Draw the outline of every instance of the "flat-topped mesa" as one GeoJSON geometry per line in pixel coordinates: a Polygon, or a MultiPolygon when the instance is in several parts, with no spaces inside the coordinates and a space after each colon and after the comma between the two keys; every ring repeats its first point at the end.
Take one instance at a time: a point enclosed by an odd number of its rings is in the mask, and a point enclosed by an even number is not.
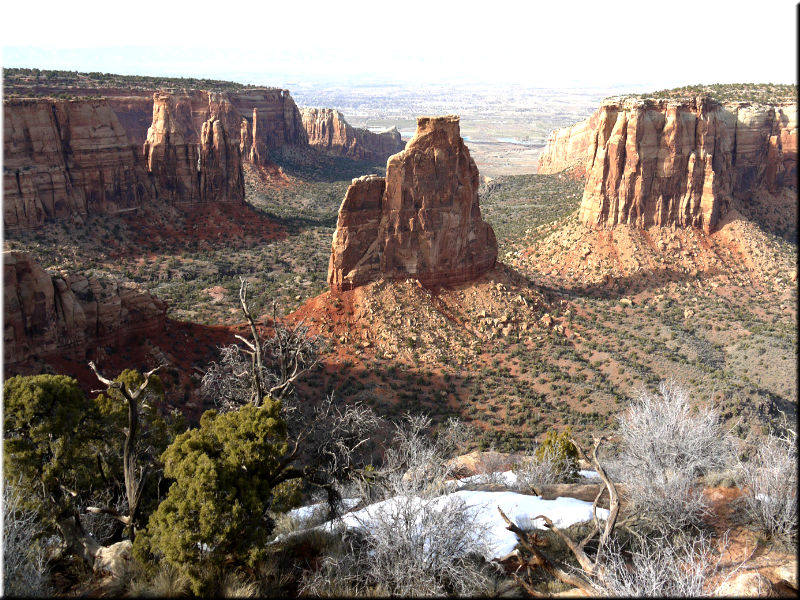
{"type": "Polygon", "coordinates": [[[785,196],[797,186],[797,107],[792,105],[770,106],[744,102],[720,104],[706,96],[681,99],[626,99],[606,101],[589,119],[572,127],[554,132],[540,161],[540,173],[547,173],[574,166],[576,173],[586,172],[586,184],[578,216],[586,224],[606,226],[621,224],[639,227],[662,226],[696,227],[710,233],[735,200],[743,208],[774,204],[773,195],[781,196],[779,203],[786,204],[785,196]],[[581,169],[581,156],[585,156],[585,168],[581,169]]]}
{"type": "Polygon", "coordinates": [[[166,318],[166,304],[147,293],[128,285],[81,275],[56,276],[45,271],[27,253],[7,251],[3,253],[4,265],[4,362],[8,366],[33,358],[45,358],[51,356],[68,356],[82,361],[98,346],[111,345],[118,346],[139,335],[155,335],[163,331],[166,318]]]}
{"type": "Polygon", "coordinates": [[[155,192],[140,154],[128,141],[125,130],[107,102],[99,99],[69,100],[4,100],[4,150],[3,183],[4,191],[3,214],[4,226],[10,228],[29,228],[41,226],[47,219],[82,218],[96,213],[111,212],[139,205],[155,198],[155,192]]]}
{"type": "Polygon", "coordinates": [[[548,138],[546,146],[539,159],[537,173],[542,174],[555,174],[569,169],[568,175],[579,180],[586,177],[586,164],[590,159],[589,153],[595,138],[601,110],[597,109],[589,118],[574,125],[552,131],[548,138]]]}
{"type": "Polygon", "coordinates": [[[338,155],[358,160],[368,160],[382,163],[390,156],[404,148],[400,132],[394,127],[378,133],[366,129],[353,127],[345,119],[341,112],[328,108],[305,108],[301,109],[303,124],[308,136],[308,141],[310,146],[338,155]]]}
{"type": "Polygon", "coordinates": [[[497,256],[497,244],[492,227],[482,220],[478,199],[479,173],[460,135],[458,116],[419,117],[416,133],[403,151],[388,159],[385,179],[374,175],[354,179],[340,208],[329,267],[328,279],[332,292],[342,292],[382,278],[391,279],[415,278],[426,286],[449,285],[469,281],[494,267],[497,256]]]}

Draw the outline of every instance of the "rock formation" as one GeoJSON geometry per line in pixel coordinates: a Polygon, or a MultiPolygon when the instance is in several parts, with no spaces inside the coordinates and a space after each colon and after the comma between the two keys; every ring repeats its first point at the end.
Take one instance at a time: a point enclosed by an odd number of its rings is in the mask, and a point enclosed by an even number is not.
{"type": "Polygon", "coordinates": [[[105,100],[44,100],[10,100],[4,102],[4,223],[6,227],[35,227],[50,219],[106,212],[139,205],[154,198],[155,192],[140,154],[128,141],[125,131],[113,111],[105,100]]]}
{"type": "Polygon", "coordinates": [[[54,276],[44,270],[26,253],[6,251],[4,255],[4,360],[6,365],[12,365],[33,357],[44,357],[58,355],[84,359],[87,352],[98,346],[123,344],[138,335],[153,335],[163,330],[166,317],[166,305],[156,298],[133,287],[82,275],[54,276]]]}
{"type": "Polygon", "coordinates": [[[181,102],[181,98],[164,93],[157,93],[154,95],[152,124],[148,130],[144,150],[148,170],[153,176],[159,196],[171,202],[196,202],[200,200],[199,182],[198,153],[197,144],[187,141],[186,132],[192,131],[191,109],[190,104],[181,102]]]}
{"type": "Polygon", "coordinates": [[[415,278],[425,285],[447,285],[471,280],[493,267],[497,257],[497,245],[492,228],[482,220],[478,199],[479,176],[477,168],[460,136],[458,116],[419,117],[416,134],[403,151],[390,157],[387,163],[386,177],[368,176],[353,180],[340,208],[327,278],[333,292],[344,291],[381,278],[394,279],[415,278]]]}
{"type": "Polygon", "coordinates": [[[380,162],[387,160],[392,155],[404,148],[400,132],[394,127],[378,133],[365,129],[352,127],[338,110],[326,108],[305,108],[301,110],[303,124],[307,133],[309,145],[316,148],[342,156],[358,160],[366,160],[380,162]]]}
{"type": "Polygon", "coordinates": [[[797,166],[797,107],[775,107],[742,103],[722,106],[705,96],[690,100],[662,101],[629,100],[607,103],[601,106],[596,136],[590,147],[587,169],[588,175],[579,215],[583,223],[613,225],[621,223],[642,227],[657,226],[694,226],[710,232],[735,198],[745,204],[758,201],[758,194],[787,186],[796,188],[797,166]]]}
{"type": "Polygon", "coordinates": [[[553,174],[569,169],[570,176],[583,179],[586,175],[586,165],[590,158],[589,152],[595,137],[600,115],[600,110],[596,110],[591,117],[572,126],[555,130],[549,136],[546,147],[540,157],[537,172],[541,174],[553,174]]]}
{"type": "Polygon", "coordinates": [[[548,146],[540,160],[539,173],[551,173],[572,167],[572,174],[586,175],[586,185],[579,213],[582,222],[599,225],[629,224],[640,227],[659,226],[694,226],[710,232],[734,201],[746,212],[764,202],[772,202],[773,195],[784,196],[797,190],[797,108],[793,106],[767,106],[743,102],[720,104],[705,96],[680,100],[650,100],[630,99],[607,101],[586,121],[551,134],[548,146]]]}

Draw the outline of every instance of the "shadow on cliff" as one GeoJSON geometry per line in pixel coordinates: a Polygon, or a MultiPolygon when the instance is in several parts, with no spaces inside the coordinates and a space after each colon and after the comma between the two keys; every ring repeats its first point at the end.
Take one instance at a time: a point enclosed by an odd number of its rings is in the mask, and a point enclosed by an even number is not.
{"type": "Polygon", "coordinates": [[[362,161],[334,155],[323,152],[310,148],[295,148],[287,147],[278,151],[270,158],[289,176],[308,182],[332,182],[348,180],[370,174],[385,175],[385,164],[376,164],[371,161],[362,161]]]}

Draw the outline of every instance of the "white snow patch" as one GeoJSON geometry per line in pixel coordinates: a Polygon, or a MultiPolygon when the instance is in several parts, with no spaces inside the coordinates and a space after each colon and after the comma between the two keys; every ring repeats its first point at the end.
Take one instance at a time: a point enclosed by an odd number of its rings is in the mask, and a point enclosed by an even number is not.
{"type": "MultiPolygon", "coordinates": [[[[533,520],[540,515],[547,515],[557,527],[564,528],[593,518],[591,503],[573,498],[561,497],[551,500],[545,500],[540,497],[509,492],[469,491],[462,490],[426,501],[418,497],[394,497],[368,506],[358,511],[349,513],[336,520],[318,526],[328,531],[335,531],[341,528],[359,530],[369,529],[371,522],[378,519],[393,519],[392,515],[397,514],[401,502],[409,500],[419,507],[424,502],[430,502],[433,509],[440,509],[450,502],[463,502],[466,510],[472,512],[476,525],[475,532],[481,539],[475,539],[476,549],[482,550],[487,560],[505,557],[514,549],[518,541],[517,536],[506,529],[506,525],[498,511],[498,507],[521,529],[544,528],[543,520],[533,520]]],[[[608,517],[608,509],[597,508],[597,513],[600,520],[608,517]]]]}
{"type": "MultiPolygon", "coordinates": [[[[327,503],[322,502],[293,509],[287,512],[288,516],[297,521],[302,522],[306,521],[312,517],[316,511],[325,510],[327,506],[327,503]]],[[[347,511],[352,510],[361,500],[357,498],[347,498],[342,500],[342,504],[347,511]]]]}
{"type": "Polygon", "coordinates": [[[468,485],[495,484],[500,484],[510,488],[516,487],[518,480],[517,475],[512,471],[503,471],[505,472],[485,473],[481,473],[456,480],[455,483],[455,488],[460,489],[468,485]]]}
{"type": "Polygon", "coordinates": [[[600,476],[596,470],[578,470],[578,474],[581,478],[595,480],[600,480],[600,476]]]}

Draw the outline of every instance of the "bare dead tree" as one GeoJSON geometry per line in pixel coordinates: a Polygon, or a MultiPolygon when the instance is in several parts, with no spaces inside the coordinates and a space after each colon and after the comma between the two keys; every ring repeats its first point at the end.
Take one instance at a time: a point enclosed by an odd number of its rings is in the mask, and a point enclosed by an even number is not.
{"type": "Polygon", "coordinates": [[[123,447],[123,471],[125,490],[128,507],[128,515],[120,514],[117,509],[109,507],[87,507],[87,511],[94,514],[107,514],[118,520],[126,527],[129,536],[132,540],[135,536],[134,525],[138,514],[140,501],[150,466],[146,463],[141,465],[137,459],[136,446],[139,424],[139,416],[140,402],[154,375],[162,366],[158,366],[144,374],[144,380],[137,389],[131,389],[123,383],[106,378],[99,371],[94,363],[90,361],[89,365],[98,380],[106,386],[106,390],[98,390],[93,393],[103,391],[110,392],[115,389],[122,395],[127,404],[128,418],[123,447]]]}
{"type": "Polygon", "coordinates": [[[203,375],[202,388],[203,395],[213,400],[221,410],[231,410],[248,402],[256,406],[262,405],[267,396],[282,401],[292,395],[296,382],[318,365],[318,342],[303,321],[288,326],[281,322],[277,314],[277,304],[273,301],[272,308],[273,335],[262,338],[248,302],[248,282],[242,277],[239,292],[240,308],[250,330],[250,339],[240,335],[235,335],[239,343],[220,348],[220,359],[209,367],[203,375]]]}
{"type": "MultiPolygon", "coordinates": [[[[597,582],[603,580],[606,572],[602,554],[608,545],[617,523],[620,506],[619,495],[615,485],[598,459],[597,452],[605,437],[595,437],[590,460],[604,484],[594,499],[592,510],[593,514],[593,521],[591,529],[581,541],[577,543],[557,527],[547,515],[539,515],[534,520],[543,520],[546,528],[550,529],[564,542],[578,562],[582,571],[572,571],[561,568],[541,550],[543,543],[541,538],[521,529],[508,518],[498,506],[499,513],[507,524],[507,528],[518,536],[523,554],[522,566],[530,573],[530,569],[541,568],[562,582],[581,589],[590,595],[595,596],[601,594],[602,588],[597,582]],[[602,528],[597,513],[597,506],[605,491],[609,497],[609,514],[602,528]],[[590,557],[586,550],[587,544],[599,535],[595,557],[590,557]]],[[[531,585],[514,573],[515,580],[532,596],[542,595],[533,589],[531,585]]],[[[572,438],[573,443],[583,458],[589,460],[577,442],[572,438]]]]}

